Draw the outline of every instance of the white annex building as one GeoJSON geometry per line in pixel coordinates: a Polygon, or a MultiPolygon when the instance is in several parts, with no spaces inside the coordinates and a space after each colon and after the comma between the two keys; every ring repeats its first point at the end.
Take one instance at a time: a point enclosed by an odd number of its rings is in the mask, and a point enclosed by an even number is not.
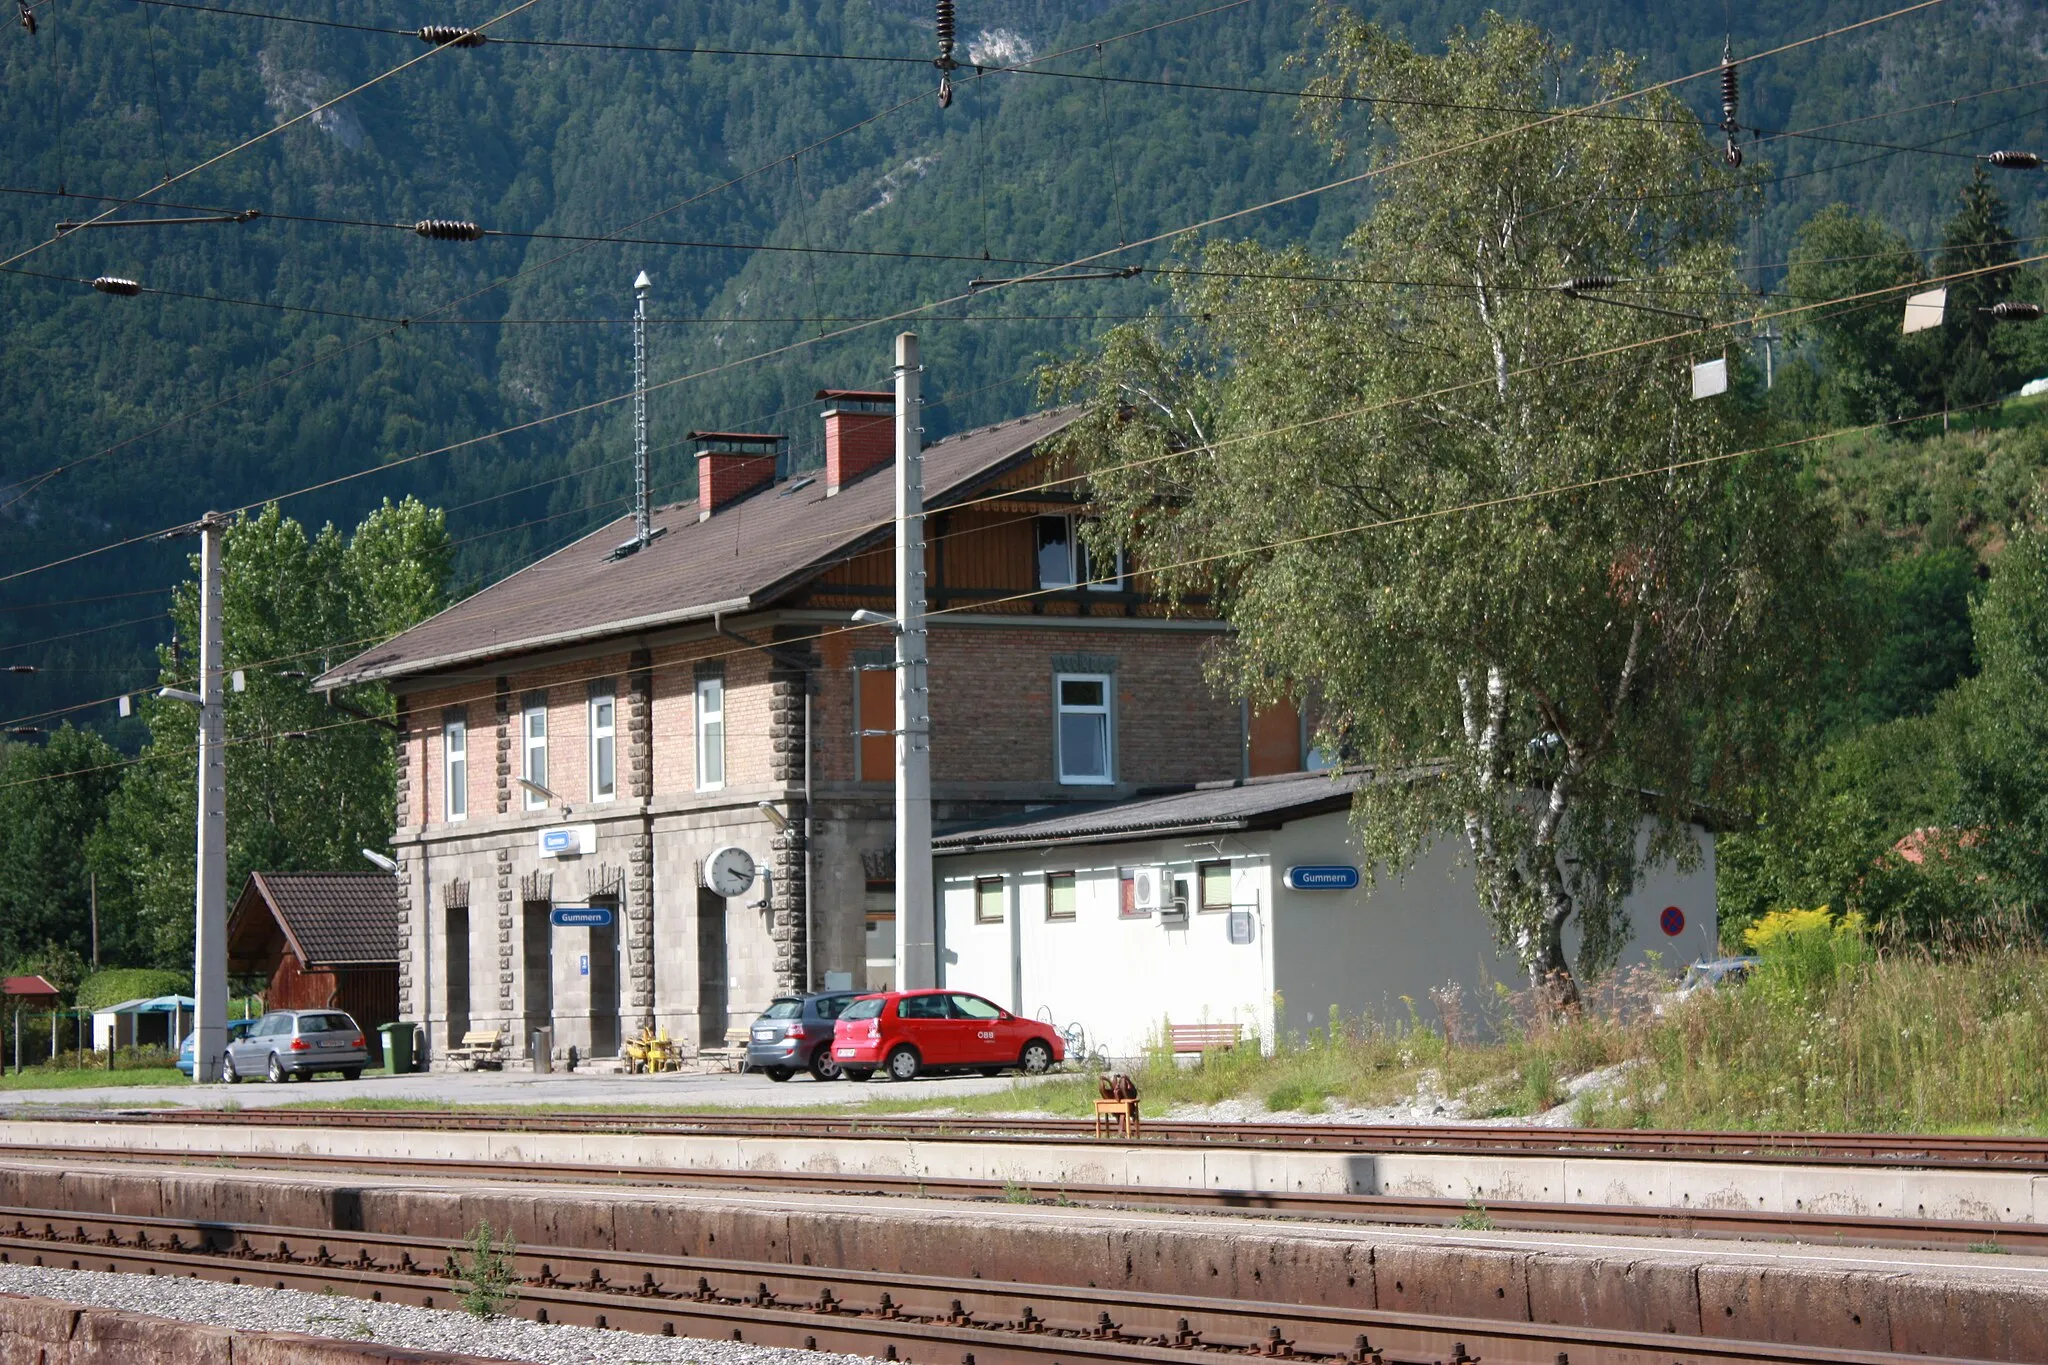
{"type": "MultiPolygon", "coordinates": [[[[1472,871],[1448,844],[1425,856],[1402,878],[1366,879],[1349,814],[1353,779],[1306,773],[1207,785],[1191,791],[948,834],[936,839],[942,984],[980,993],[1022,1014],[1083,1026],[1090,1046],[1116,1057],[1134,1057],[1162,1038],[1164,1024],[1234,1024],[1263,1040],[1324,1026],[1334,1005],[1346,1017],[1406,1018],[1410,1007],[1434,1021],[1429,991],[1455,980],[1474,1003],[1500,982],[1517,989],[1527,981],[1513,960],[1497,951],[1474,897],[1472,871]]],[[[1627,906],[1633,928],[1621,965],[1661,952],[1667,965],[1715,954],[1714,836],[1701,830],[1701,864],[1689,873],[1653,866],[1627,906]]],[[[1567,952],[1576,955],[1575,935],[1567,928],[1567,952]]]]}

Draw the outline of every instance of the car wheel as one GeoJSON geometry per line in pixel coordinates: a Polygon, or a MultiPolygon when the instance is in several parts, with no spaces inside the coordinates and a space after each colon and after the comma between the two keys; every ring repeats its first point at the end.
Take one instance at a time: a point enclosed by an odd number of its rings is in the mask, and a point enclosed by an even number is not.
{"type": "Polygon", "coordinates": [[[888,1055],[885,1065],[891,1080],[899,1082],[906,1082],[916,1079],[921,1069],[921,1061],[916,1051],[908,1046],[900,1046],[888,1055]]]}
{"type": "Polygon", "coordinates": [[[817,1049],[813,1054],[809,1064],[810,1072],[816,1080],[823,1082],[839,1079],[842,1069],[830,1056],[830,1044],[817,1049]]]}
{"type": "Polygon", "coordinates": [[[233,1085],[239,1083],[241,1078],[235,1067],[231,1054],[224,1054],[220,1074],[220,1079],[223,1084],[233,1085]]]}
{"type": "Polygon", "coordinates": [[[362,1068],[345,1068],[340,1073],[343,1080],[350,1081],[354,1081],[359,1080],[362,1074],[362,1068]]]}
{"type": "Polygon", "coordinates": [[[1050,1048],[1044,1041],[1034,1040],[1025,1045],[1022,1051],[1019,1064],[1024,1073],[1032,1075],[1044,1074],[1052,1067],[1052,1053],[1050,1048]]]}
{"type": "Polygon", "coordinates": [[[289,1073],[284,1069],[280,1059],[276,1054],[272,1054],[269,1059],[266,1071],[268,1082],[275,1084],[281,1084],[287,1082],[289,1073]]]}
{"type": "Polygon", "coordinates": [[[841,1070],[841,1075],[844,1080],[857,1083],[870,1081],[875,1069],[867,1067],[846,1067],[841,1070]]]}
{"type": "Polygon", "coordinates": [[[781,1067],[770,1067],[762,1069],[771,1082],[781,1083],[789,1081],[794,1073],[792,1069],[781,1067]]]}

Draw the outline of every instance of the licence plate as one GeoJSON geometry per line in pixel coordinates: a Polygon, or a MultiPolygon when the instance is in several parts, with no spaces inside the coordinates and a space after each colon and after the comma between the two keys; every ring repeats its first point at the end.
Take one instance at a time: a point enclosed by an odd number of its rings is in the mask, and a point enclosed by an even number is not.
{"type": "Polygon", "coordinates": [[[856,1056],[856,1049],[850,1048],[835,1049],[835,1056],[842,1058],[850,1058],[856,1056]]]}
{"type": "Polygon", "coordinates": [[[773,1040],[775,1036],[774,1031],[769,1029],[759,1029],[754,1031],[753,1036],[755,1040],[764,1042],[773,1040]]]}

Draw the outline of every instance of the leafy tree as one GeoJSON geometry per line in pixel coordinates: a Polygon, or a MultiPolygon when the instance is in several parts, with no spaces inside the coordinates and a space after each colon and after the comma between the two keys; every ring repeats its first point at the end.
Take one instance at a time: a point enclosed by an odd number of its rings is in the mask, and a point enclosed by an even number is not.
{"type": "Polygon", "coordinates": [[[1993,878],[2002,897],[2037,910],[2048,907],[2048,533],[2022,526],[2004,551],[1972,619],[1983,672],[1957,689],[1943,707],[1957,787],[1953,820],[1978,864],[1993,878]]]}
{"type": "MultiPolygon", "coordinates": [[[[1787,332],[1793,342],[1812,344],[1822,364],[1817,409],[1822,421],[1845,423],[1884,421],[1920,410],[1925,378],[1934,363],[1933,344],[1920,335],[1901,335],[1900,305],[1889,298],[1882,306],[1863,304],[1812,310],[1788,319],[1787,332]]],[[[1801,227],[1789,259],[1785,288],[1796,304],[1856,296],[1918,280],[1922,275],[1919,259],[1903,236],[1877,218],[1860,215],[1837,203],[1821,211],[1801,227]]]]}
{"type": "Polygon", "coordinates": [[[1243,243],[1213,248],[1183,284],[1179,324],[1119,329],[1099,354],[1053,371],[1050,384],[1094,399],[1070,446],[1102,512],[1095,540],[1131,544],[1158,583],[1177,593],[1212,592],[1237,629],[1218,666],[1221,679],[1252,699],[1315,695],[1323,745],[1395,780],[1362,791],[1355,812],[1370,852],[1396,869],[1443,837],[1462,839],[1496,935],[1567,1002],[1577,992],[1564,932],[1576,929],[1581,972],[1611,964],[1627,932],[1620,899],[1636,885],[1640,857],[1690,859],[1696,802],[1736,803],[1770,758],[1780,720],[1815,667],[1832,571],[1824,522],[1783,454],[1697,461],[1761,444],[1760,418],[1741,394],[1695,403],[1688,384],[1699,343],[1668,317],[1566,297],[1559,280],[1602,273],[1635,282],[1621,302],[1698,308],[1737,294],[1724,197],[1672,192],[1739,185],[1697,123],[1664,97],[1630,103],[1650,120],[1561,119],[1514,133],[1566,78],[1604,94],[1631,87],[1635,68],[1617,57],[1577,65],[1532,27],[1495,18],[1430,57],[1341,11],[1325,9],[1318,94],[1379,93],[1355,131],[1327,98],[1310,116],[1336,149],[1363,135],[1381,172],[1376,205],[1335,261],[1243,243]]]}
{"type": "MultiPolygon", "coordinates": [[[[120,779],[120,755],[93,731],[76,729],[66,723],[40,744],[10,743],[0,747],[0,962],[35,971],[34,960],[77,960],[91,953],[88,869],[84,851],[90,832],[101,822],[120,779]]],[[[123,936],[109,916],[102,915],[103,952],[117,953],[123,936]]]]}
{"type": "MultiPolygon", "coordinates": [[[[342,869],[359,863],[359,848],[383,846],[391,826],[394,757],[389,731],[333,708],[306,689],[306,677],[437,610],[448,569],[448,545],[440,513],[410,499],[380,506],[345,540],[331,525],[312,536],[273,506],[231,525],[224,540],[224,666],[244,669],[247,691],[226,694],[230,894],[250,870],[342,869]]],[[[192,931],[196,713],[185,703],[151,700],[143,704],[151,741],[114,798],[91,852],[105,892],[113,891],[147,928],[148,955],[167,965],[189,958],[192,931]]],[[[198,638],[198,584],[189,581],[177,591],[174,613],[182,639],[198,638]]],[[[391,707],[382,687],[348,688],[338,697],[350,711],[389,716],[391,707]]],[[[164,683],[190,687],[190,661],[167,647],[160,656],[164,683]]]]}
{"type": "Polygon", "coordinates": [[[1831,676],[1822,684],[1834,730],[1871,725],[1930,713],[1947,690],[1974,671],[1970,606],[1976,582],[1975,558],[1966,548],[1950,546],[1902,556],[1849,575],[1844,588],[1863,610],[1869,648],[1859,670],[1831,676]]]}

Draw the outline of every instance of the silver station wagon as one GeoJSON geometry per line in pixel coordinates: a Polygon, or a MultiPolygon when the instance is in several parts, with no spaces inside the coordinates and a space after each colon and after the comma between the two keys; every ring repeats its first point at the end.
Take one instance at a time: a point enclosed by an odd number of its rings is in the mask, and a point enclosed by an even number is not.
{"type": "Polygon", "coordinates": [[[324,1072],[337,1072],[345,1079],[356,1080],[370,1061],[366,1035],[349,1014],[335,1009],[273,1011],[263,1015],[245,1035],[229,1043],[225,1053],[221,1079],[228,1084],[261,1076],[276,1084],[324,1072]]]}

